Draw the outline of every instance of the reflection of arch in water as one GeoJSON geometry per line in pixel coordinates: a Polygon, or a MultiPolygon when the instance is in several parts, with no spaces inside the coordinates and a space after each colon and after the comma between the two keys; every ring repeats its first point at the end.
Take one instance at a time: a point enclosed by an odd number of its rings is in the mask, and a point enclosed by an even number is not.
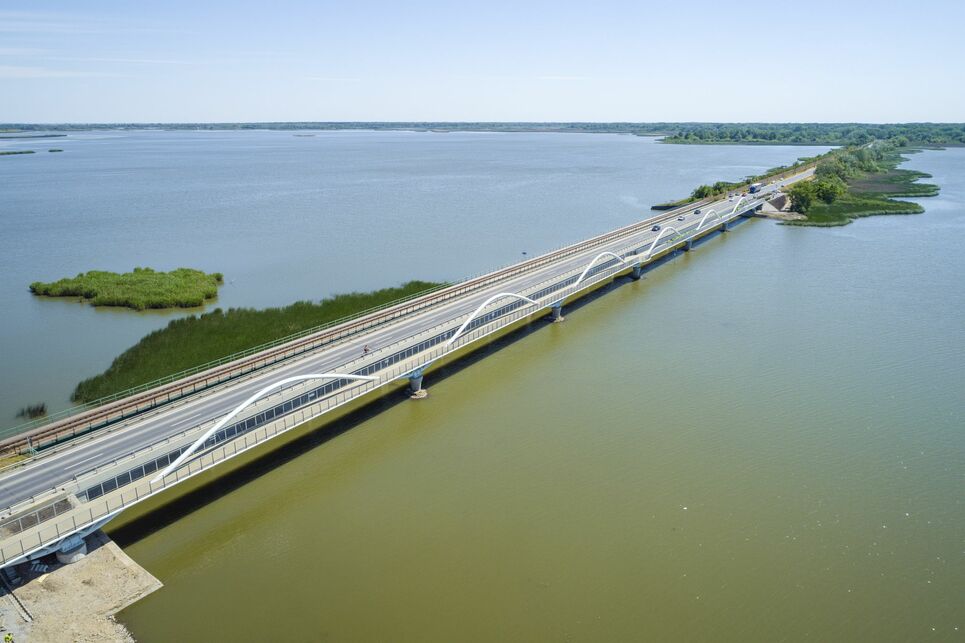
{"type": "Polygon", "coordinates": [[[659,242],[664,236],[666,232],[672,231],[679,235],[680,233],[677,229],[672,226],[668,226],[662,229],[651,245],[646,254],[647,259],[649,259],[654,249],[659,242]]]}
{"type": "Polygon", "coordinates": [[[293,376],[277,381],[270,385],[263,388],[244,401],[207,431],[199,438],[173,462],[172,462],[152,479],[151,484],[159,481],[178,466],[199,448],[213,435],[228,422],[248,406],[273,390],[290,383],[316,379],[347,379],[367,381],[377,381],[378,377],[336,373],[323,373],[321,374],[314,374],[293,376]]]}
{"type": "Polygon", "coordinates": [[[491,303],[496,300],[505,297],[511,297],[523,300],[533,305],[540,306],[538,302],[525,296],[514,293],[506,292],[498,293],[490,297],[479,306],[464,322],[450,339],[445,344],[446,347],[450,346],[464,331],[471,321],[473,321],[482,310],[491,303]]]}

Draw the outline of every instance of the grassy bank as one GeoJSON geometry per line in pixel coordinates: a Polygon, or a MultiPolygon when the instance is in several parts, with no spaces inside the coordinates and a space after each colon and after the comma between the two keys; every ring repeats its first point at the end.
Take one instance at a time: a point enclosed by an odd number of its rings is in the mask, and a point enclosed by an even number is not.
{"type": "Polygon", "coordinates": [[[206,300],[216,297],[218,286],[224,282],[221,273],[207,274],[198,270],[181,268],[168,272],[157,272],[149,268],[135,268],[133,272],[120,274],[106,271],[92,271],[49,283],[35,282],[30,285],[30,291],[37,295],[56,297],[79,297],[90,301],[93,306],[121,306],[138,310],[202,306],[206,300]]]}
{"type": "Polygon", "coordinates": [[[149,334],[119,356],[104,373],[83,381],[75,389],[71,399],[76,402],[89,402],[229,355],[379,306],[412,296],[441,285],[422,281],[411,281],[398,287],[381,289],[373,292],[341,294],[318,302],[299,302],[282,308],[217,310],[201,315],[194,315],[170,322],[167,327],[149,334]]]}
{"type": "Polygon", "coordinates": [[[907,159],[902,154],[903,150],[890,143],[882,143],[871,147],[839,150],[829,153],[819,162],[814,185],[795,185],[790,191],[792,209],[803,213],[807,219],[784,222],[785,225],[828,227],[846,225],[856,218],[877,215],[900,214],[917,214],[925,211],[918,203],[898,200],[894,197],[924,197],[938,195],[938,186],[916,181],[931,176],[925,173],[897,168],[907,159]]]}
{"type": "Polygon", "coordinates": [[[846,225],[856,218],[876,215],[899,214],[918,214],[924,212],[924,208],[915,203],[884,198],[872,198],[849,193],[841,197],[833,204],[817,203],[807,211],[805,220],[783,221],[782,225],[828,227],[846,225]]]}

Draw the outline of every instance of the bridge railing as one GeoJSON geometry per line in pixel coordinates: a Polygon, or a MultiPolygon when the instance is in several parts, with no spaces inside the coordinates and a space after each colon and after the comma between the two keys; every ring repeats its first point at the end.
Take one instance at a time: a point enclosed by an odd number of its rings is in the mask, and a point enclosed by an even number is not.
{"type": "MultiPolygon", "coordinates": [[[[634,233],[654,223],[676,216],[679,211],[691,209],[699,204],[692,204],[685,207],[666,212],[575,244],[570,244],[523,262],[517,262],[478,277],[472,277],[453,285],[444,285],[362,312],[203,364],[97,400],[93,402],[57,412],[45,418],[31,421],[0,431],[0,441],[21,438],[25,447],[28,443],[28,434],[35,433],[47,426],[87,413],[97,411],[109,404],[142,394],[189,377],[248,358],[257,358],[259,354],[298,340],[308,338],[328,329],[420,299],[429,297],[424,307],[434,305],[440,297],[448,299],[590,248],[634,233]]],[[[40,435],[29,445],[35,448],[58,442],[139,413],[156,405],[153,400],[143,405],[135,404],[132,409],[113,411],[106,409],[103,416],[84,424],[60,430],[52,426],[53,433],[40,435]]],[[[264,364],[238,365],[239,371],[226,376],[214,375],[198,384],[185,383],[183,387],[166,396],[163,391],[157,391],[157,396],[164,396],[163,403],[220,383],[268,365],[318,348],[314,345],[304,348],[294,347],[277,359],[266,359],[264,364]]],[[[352,328],[334,337],[324,337],[323,345],[373,326],[363,328],[352,328]]]]}
{"type": "Polygon", "coordinates": [[[28,431],[92,409],[172,382],[261,352],[323,331],[360,318],[433,293],[451,286],[453,284],[441,284],[435,287],[345,316],[319,325],[212,360],[118,392],[95,399],[90,402],[58,411],[44,417],[0,430],[0,439],[28,431]]]}
{"type": "MultiPolygon", "coordinates": [[[[0,547],[0,567],[22,558],[60,541],[66,537],[117,513],[234,456],[335,409],[406,376],[417,368],[440,359],[523,319],[545,312],[551,304],[593,287],[628,269],[625,264],[617,262],[582,282],[545,296],[539,307],[524,306],[463,334],[454,346],[441,344],[379,373],[380,381],[365,383],[340,391],[203,453],[155,483],[146,478],[123,490],[107,494],[85,504],[87,510],[77,509],[63,519],[22,532],[19,537],[0,547]]],[[[380,348],[377,352],[412,343],[414,337],[427,336],[453,324],[453,320],[447,320],[417,334],[380,348]]],[[[582,270],[578,268],[534,284],[524,291],[532,293],[582,270]]],[[[130,455],[131,459],[179,440],[191,430],[187,430],[130,455]]],[[[672,247],[703,231],[699,227],[683,238],[673,239],[672,247]]],[[[358,359],[345,365],[346,370],[364,360],[358,359]]],[[[285,395],[284,390],[268,397],[285,395]]]]}

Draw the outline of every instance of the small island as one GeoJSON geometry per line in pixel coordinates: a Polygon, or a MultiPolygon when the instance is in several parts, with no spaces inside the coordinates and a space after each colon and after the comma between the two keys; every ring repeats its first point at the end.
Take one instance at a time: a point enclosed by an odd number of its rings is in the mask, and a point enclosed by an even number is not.
{"type": "Polygon", "coordinates": [[[79,297],[95,306],[117,306],[131,308],[135,310],[198,307],[203,305],[205,301],[216,297],[218,286],[223,283],[223,275],[219,273],[208,273],[188,268],[181,268],[168,272],[159,272],[149,268],[136,267],[132,272],[122,274],[105,271],[91,271],[50,283],[36,282],[29,285],[30,291],[36,295],[55,297],[79,297]]]}

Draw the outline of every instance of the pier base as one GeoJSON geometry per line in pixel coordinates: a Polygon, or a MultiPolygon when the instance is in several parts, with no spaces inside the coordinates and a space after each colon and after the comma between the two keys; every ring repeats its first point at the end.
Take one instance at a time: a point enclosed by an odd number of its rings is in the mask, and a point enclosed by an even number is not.
{"type": "Polygon", "coordinates": [[[561,314],[562,304],[559,304],[551,306],[551,319],[553,323],[557,323],[562,322],[566,319],[561,314]]]}
{"type": "Polygon", "coordinates": [[[689,251],[692,249],[693,245],[693,239],[688,239],[683,247],[684,252],[685,251],[689,251]]]}
{"type": "Polygon", "coordinates": [[[633,267],[631,274],[631,279],[635,280],[639,280],[642,275],[642,267],[639,263],[633,267]]]}
{"type": "Polygon", "coordinates": [[[428,396],[428,392],[422,388],[423,378],[423,372],[421,368],[408,374],[410,399],[422,399],[428,396]]]}
{"type": "Polygon", "coordinates": [[[87,546],[84,539],[75,535],[65,539],[56,553],[56,558],[59,563],[65,565],[77,562],[87,555],[87,546]]]}

